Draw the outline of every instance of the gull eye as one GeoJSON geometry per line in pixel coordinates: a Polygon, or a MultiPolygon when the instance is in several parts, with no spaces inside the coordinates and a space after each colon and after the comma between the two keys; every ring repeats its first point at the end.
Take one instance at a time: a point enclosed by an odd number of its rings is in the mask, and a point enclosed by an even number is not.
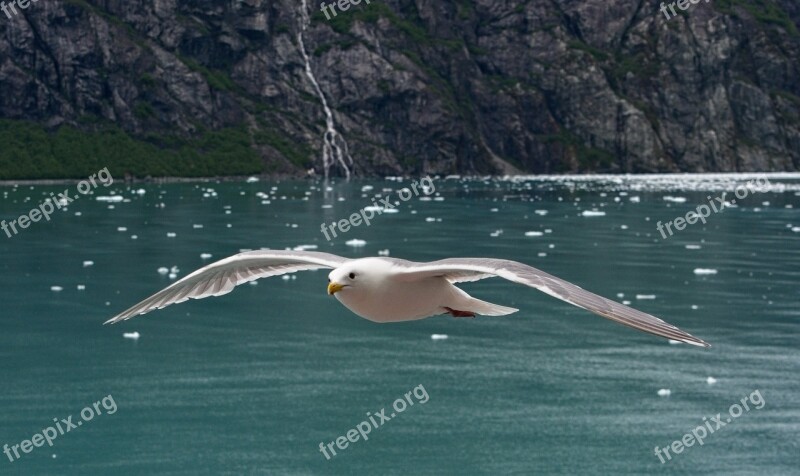
{"type": "Polygon", "coordinates": [[[352,271],[349,275],[350,280],[351,279],[355,279],[356,276],[354,272],[353,274],[352,271]]]}
{"type": "Polygon", "coordinates": [[[329,277],[328,280],[329,284],[331,281],[331,280],[329,277]]]}

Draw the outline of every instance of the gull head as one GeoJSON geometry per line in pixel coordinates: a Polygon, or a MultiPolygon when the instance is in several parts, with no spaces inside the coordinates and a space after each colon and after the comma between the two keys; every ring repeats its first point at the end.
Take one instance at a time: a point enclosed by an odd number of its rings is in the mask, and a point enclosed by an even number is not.
{"type": "Polygon", "coordinates": [[[379,258],[365,258],[356,260],[350,261],[331,271],[328,276],[328,285],[327,290],[329,295],[338,295],[335,297],[340,297],[337,293],[350,294],[360,294],[360,292],[367,292],[379,286],[385,281],[389,274],[391,268],[391,264],[379,258]]]}

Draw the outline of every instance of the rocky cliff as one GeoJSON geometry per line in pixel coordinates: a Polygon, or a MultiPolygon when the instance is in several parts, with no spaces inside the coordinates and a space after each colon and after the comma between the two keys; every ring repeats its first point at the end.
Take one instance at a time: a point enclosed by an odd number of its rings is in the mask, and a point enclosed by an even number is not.
{"type": "Polygon", "coordinates": [[[326,7],[303,0],[239,0],[219,3],[208,0],[37,0],[0,18],[0,178],[78,175],[110,165],[115,172],[142,175],[249,173],[304,174],[308,168],[337,175],[536,172],[775,171],[800,169],[800,7],[795,0],[719,0],[692,4],[669,19],[656,0],[529,0],[371,0],[326,7]]]}

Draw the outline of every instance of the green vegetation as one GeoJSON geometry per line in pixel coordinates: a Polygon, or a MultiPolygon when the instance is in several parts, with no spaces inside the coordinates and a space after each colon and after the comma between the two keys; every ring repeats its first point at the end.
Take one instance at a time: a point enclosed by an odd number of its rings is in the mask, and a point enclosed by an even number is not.
{"type": "Polygon", "coordinates": [[[311,167],[311,163],[312,151],[308,148],[288,140],[285,136],[280,133],[268,128],[265,128],[258,131],[254,134],[254,140],[257,145],[267,145],[273,147],[291,162],[296,165],[303,168],[307,168],[311,167]]]}
{"type": "Polygon", "coordinates": [[[772,0],[715,0],[714,4],[717,10],[723,13],[730,14],[735,14],[735,7],[739,7],[745,10],[758,21],[764,24],[780,26],[793,36],[800,36],[797,27],[785,11],[772,0]]]}
{"type": "Polygon", "coordinates": [[[599,49],[593,47],[581,41],[575,40],[576,41],[571,41],[567,44],[571,49],[575,49],[579,50],[584,51],[590,54],[598,61],[604,61],[609,58],[607,53],[599,49]]]}
{"type": "Polygon", "coordinates": [[[565,146],[574,152],[582,170],[589,171],[601,171],[609,169],[616,161],[613,154],[603,149],[587,146],[576,136],[571,132],[565,129],[561,129],[557,134],[553,134],[540,136],[545,143],[559,143],[565,146]]]}
{"type": "Polygon", "coordinates": [[[256,174],[262,171],[261,159],[251,145],[251,136],[243,127],[209,131],[191,139],[167,135],[150,136],[146,140],[134,138],[115,126],[108,125],[96,132],[83,132],[71,126],[63,126],[53,132],[48,132],[40,125],[25,121],[14,121],[2,119],[0,125],[0,180],[25,179],[84,178],[107,166],[114,177],[122,177],[128,174],[138,177],[155,176],[180,176],[189,177],[256,174]]]}
{"type": "Polygon", "coordinates": [[[179,55],[178,58],[189,68],[193,71],[201,74],[213,89],[232,92],[238,92],[240,89],[227,74],[221,71],[211,70],[202,65],[193,59],[179,55]]]}

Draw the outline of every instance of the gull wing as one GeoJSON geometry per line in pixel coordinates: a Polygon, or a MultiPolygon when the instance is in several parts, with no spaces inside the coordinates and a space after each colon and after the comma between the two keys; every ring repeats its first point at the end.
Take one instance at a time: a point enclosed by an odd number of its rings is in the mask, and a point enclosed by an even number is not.
{"type": "Polygon", "coordinates": [[[189,299],[200,299],[211,296],[219,296],[229,293],[238,285],[262,278],[300,271],[324,268],[336,268],[350,259],[327,253],[305,251],[257,250],[238,254],[213,263],[190,274],[166,288],[105,322],[105,324],[113,324],[156,309],[161,309],[169,305],[183,302],[189,299]]]}
{"type": "Polygon", "coordinates": [[[417,263],[403,260],[391,259],[395,266],[395,278],[401,280],[414,280],[437,276],[443,277],[454,283],[474,281],[495,276],[540,290],[552,296],[616,322],[641,331],[697,346],[710,347],[709,344],[656,317],[610,300],[585,290],[569,282],[517,261],[486,258],[451,258],[427,263],[417,263]]]}

